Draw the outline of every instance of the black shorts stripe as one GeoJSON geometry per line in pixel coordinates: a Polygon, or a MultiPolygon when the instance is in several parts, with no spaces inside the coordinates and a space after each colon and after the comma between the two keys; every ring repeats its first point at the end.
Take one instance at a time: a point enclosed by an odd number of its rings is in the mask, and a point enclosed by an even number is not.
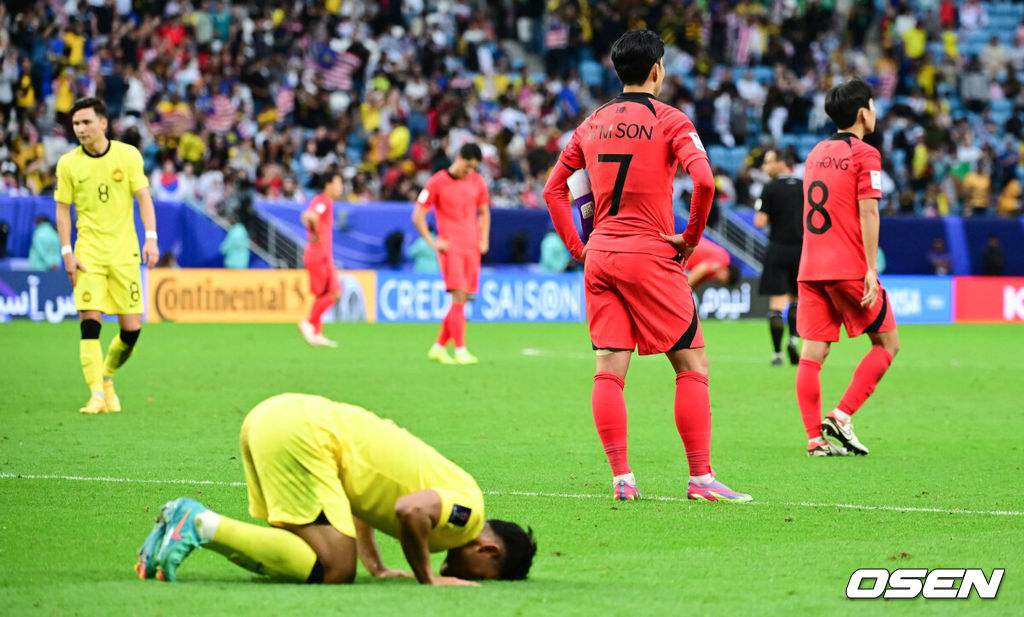
{"type": "Polygon", "coordinates": [[[883,300],[883,304],[875,320],[865,329],[864,333],[877,333],[879,329],[882,325],[887,315],[888,309],[887,295],[884,289],[882,290],[883,300]]]}
{"type": "Polygon", "coordinates": [[[699,318],[696,310],[696,306],[694,306],[693,315],[691,321],[691,323],[686,331],[669,351],[675,351],[683,349],[689,349],[692,344],[699,326],[699,318]]]}

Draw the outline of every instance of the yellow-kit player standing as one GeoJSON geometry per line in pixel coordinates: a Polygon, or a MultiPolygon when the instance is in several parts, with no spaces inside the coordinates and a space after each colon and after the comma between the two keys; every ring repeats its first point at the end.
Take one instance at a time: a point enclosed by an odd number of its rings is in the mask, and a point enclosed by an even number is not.
{"type": "Polygon", "coordinates": [[[80,413],[93,414],[121,411],[121,407],[113,386],[112,375],[130,357],[140,333],[143,298],[139,265],[140,253],[133,217],[133,197],[138,200],[146,239],[141,251],[141,261],[151,268],[158,258],[155,212],[141,155],[134,146],[108,139],[106,132],[108,124],[106,106],[99,98],[89,97],[76,102],[71,111],[73,129],[81,146],[62,156],[57,163],[56,220],[64,264],[74,290],[75,305],[80,314],[81,337],[80,356],[84,376],[92,395],[81,409],[80,413]],[[119,315],[120,333],[111,341],[105,361],[99,339],[102,313],[119,315]],[[72,250],[70,209],[72,202],[76,207],[78,238],[72,250]]]}

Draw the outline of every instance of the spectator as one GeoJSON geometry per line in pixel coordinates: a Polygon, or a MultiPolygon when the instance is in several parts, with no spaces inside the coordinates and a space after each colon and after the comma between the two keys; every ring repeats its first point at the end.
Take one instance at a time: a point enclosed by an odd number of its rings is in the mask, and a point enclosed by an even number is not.
{"type": "Polygon", "coordinates": [[[927,255],[927,259],[932,269],[934,275],[949,275],[952,271],[952,258],[947,248],[945,240],[939,236],[933,239],[931,250],[927,255]]]}
{"type": "Polygon", "coordinates": [[[36,219],[36,226],[33,233],[28,257],[29,269],[35,271],[44,271],[55,270],[63,261],[60,251],[60,241],[57,231],[48,217],[40,214],[36,219]]]}
{"type": "Polygon", "coordinates": [[[963,30],[968,32],[980,29],[986,27],[989,22],[989,17],[986,9],[980,0],[967,0],[959,10],[959,15],[960,25],[963,30]]]}
{"type": "Polygon", "coordinates": [[[542,240],[540,250],[540,269],[544,272],[554,273],[565,272],[572,260],[571,255],[558,235],[553,229],[549,229],[546,235],[542,240]]]}
{"type": "MultiPolygon", "coordinates": [[[[413,271],[418,272],[439,272],[439,264],[437,255],[424,238],[417,236],[407,251],[408,257],[413,261],[413,271]]],[[[431,236],[436,235],[436,229],[431,225],[429,225],[431,236]]]]}
{"type": "Polygon", "coordinates": [[[156,170],[151,174],[150,183],[152,198],[156,201],[183,201],[183,188],[179,180],[179,176],[173,160],[165,158],[160,169],[156,170]]]}
{"type": "Polygon", "coordinates": [[[997,202],[997,214],[1004,217],[1019,216],[1022,212],[1021,196],[1022,194],[1022,184],[1020,180],[1014,177],[1003,187],[997,202]]]}
{"type": "Polygon", "coordinates": [[[963,190],[964,216],[986,214],[988,209],[991,196],[991,177],[982,171],[983,163],[979,161],[963,180],[963,190]]]}
{"type": "Polygon", "coordinates": [[[27,196],[32,194],[28,189],[20,185],[18,178],[18,167],[16,163],[8,160],[0,164],[0,171],[2,171],[2,184],[0,184],[0,195],[15,196],[27,196]]]}
{"type": "Polygon", "coordinates": [[[982,263],[983,269],[982,274],[988,276],[999,276],[1003,275],[1005,263],[1005,257],[1000,247],[1000,242],[999,237],[995,235],[991,235],[988,239],[987,245],[982,254],[982,263]]]}
{"type": "Polygon", "coordinates": [[[219,247],[219,251],[223,257],[224,267],[230,269],[241,270],[248,269],[250,262],[250,237],[247,230],[237,217],[233,216],[228,219],[231,224],[225,237],[219,247]]]}
{"type": "Polygon", "coordinates": [[[998,36],[993,35],[990,39],[988,44],[981,50],[979,57],[983,69],[990,77],[994,77],[1002,73],[1009,66],[1010,60],[1010,56],[1007,50],[1002,44],[998,36]]]}

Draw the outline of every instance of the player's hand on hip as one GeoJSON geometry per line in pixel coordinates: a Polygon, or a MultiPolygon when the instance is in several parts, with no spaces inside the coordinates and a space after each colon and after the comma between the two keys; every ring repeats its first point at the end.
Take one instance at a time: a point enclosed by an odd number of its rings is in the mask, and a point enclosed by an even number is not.
{"type": "Polygon", "coordinates": [[[578,260],[581,263],[585,263],[587,252],[588,254],[588,245],[584,245],[579,257],[578,260]]]}
{"type": "Polygon", "coordinates": [[[447,251],[450,247],[450,243],[446,240],[442,238],[437,237],[434,242],[436,251],[443,253],[447,251]]]}
{"type": "Polygon", "coordinates": [[[142,250],[142,256],[143,262],[148,268],[152,269],[159,259],[159,251],[156,239],[147,239],[142,250]]]}
{"type": "Polygon", "coordinates": [[[442,576],[436,576],[431,579],[430,584],[437,586],[459,586],[480,587],[479,583],[473,581],[461,579],[456,577],[442,576]]]}
{"type": "Polygon", "coordinates": [[[78,260],[74,253],[69,253],[64,256],[65,270],[69,277],[72,287],[75,287],[77,283],[77,272],[79,271],[86,272],[84,265],[78,260]]]}
{"type": "Polygon", "coordinates": [[[682,234],[667,235],[659,232],[660,236],[669,243],[683,256],[684,262],[690,257],[696,246],[691,245],[684,239],[682,234]]]}
{"type": "Polygon", "coordinates": [[[864,280],[864,291],[860,305],[863,307],[868,307],[874,304],[878,296],[880,286],[878,281],[877,274],[874,270],[869,270],[864,280]]]}
{"type": "Polygon", "coordinates": [[[478,246],[480,254],[482,255],[486,254],[489,250],[489,241],[486,239],[481,239],[478,246]]]}

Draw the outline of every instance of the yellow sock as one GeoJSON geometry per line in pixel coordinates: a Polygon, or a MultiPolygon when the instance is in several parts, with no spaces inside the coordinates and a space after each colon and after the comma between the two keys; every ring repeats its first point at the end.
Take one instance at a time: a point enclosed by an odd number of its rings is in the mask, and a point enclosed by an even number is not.
{"type": "Polygon", "coordinates": [[[111,342],[109,346],[104,364],[103,377],[108,378],[112,378],[116,370],[120,368],[127,360],[131,355],[134,348],[130,348],[121,340],[120,335],[116,335],[111,342]]]}
{"type": "Polygon", "coordinates": [[[85,380],[93,394],[103,392],[102,382],[103,362],[102,348],[98,339],[82,339],[80,342],[80,359],[85,380]]]}
{"type": "Polygon", "coordinates": [[[236,564],[256,573],[295,582],[307,582],[317,559],[315,551],[300,537],[283,529],[253,525],[222,516],[217,525],[213,539],[205,546],[223,555],[236,564]]]}

